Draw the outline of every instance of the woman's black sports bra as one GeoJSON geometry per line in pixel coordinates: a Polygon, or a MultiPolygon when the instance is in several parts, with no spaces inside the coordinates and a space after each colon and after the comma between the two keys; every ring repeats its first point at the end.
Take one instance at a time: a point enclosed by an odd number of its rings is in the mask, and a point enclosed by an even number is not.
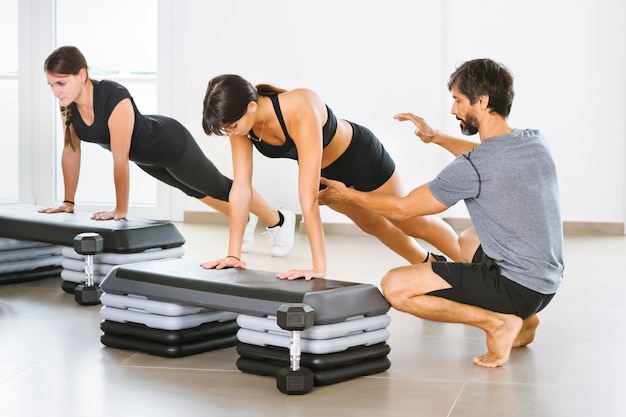
{"type": "MultiPolygon", "coordinates": [[[[252,130],[249,133],[249,137],[256,148],[265,156],[272,158],[288,158],[298,160],[297,150],[293,139],[289,136],[279,104],[277,95],[268,96],[271,100],[276,114],[286,139],[285,143],[279,146],[269,144],[262,141],[254,134],[252,130]]],[[[335,135],[337,128],[337,118],[329,107],[326,106],[328,115],[327,120],[322,129],[323,137],[323,147],[327,146],[335,135]]]]}

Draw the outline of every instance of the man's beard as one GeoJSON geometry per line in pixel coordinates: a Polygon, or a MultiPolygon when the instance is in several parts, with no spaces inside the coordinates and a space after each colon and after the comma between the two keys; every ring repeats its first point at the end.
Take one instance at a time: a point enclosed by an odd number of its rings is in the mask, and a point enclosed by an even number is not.
{"type": "Polygon", "coordinates": [[[478,122],[476,118],[470,115],[468,115],[465,120],[461,119],[457,116],[457,120],[461,121],[460,126],[461,130],[464,135],[470,136],[475,135],[478,131],[478,122]]]}

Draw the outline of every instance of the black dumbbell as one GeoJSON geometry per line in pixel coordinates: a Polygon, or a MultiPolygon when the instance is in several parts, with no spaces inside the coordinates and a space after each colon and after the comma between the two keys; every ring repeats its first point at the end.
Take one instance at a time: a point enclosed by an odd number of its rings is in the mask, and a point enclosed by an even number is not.
{"type": "Polygon", "coordinates": [[[277,312],[277,325],[283,329],[290,331],[291,335],[290,342],[290,366],[283,368],[278,371],[276,384],[278,389],[285,394],[294,395],[304,394],[310,391],[314,384],[314,373],[309,369],[304,367],[300,367],[301,349],[300,338],[300,332],[310,327],[314,324],[314,309],[308,305],[300,303],[288,303],[281,305],[277,312]]]}
{"type": "Polygon", "coordinates": [[[100,304],[100,298],[102,294],[102,290],[94,283],[93,276],[93,256],[103,250],[103,239],[98,233],[79,233],[74,239],[74,249],[77,253],[85,256],[85,272],[86,278],[85,283],[77,286],[74,291],[75,300],[78,304],[85,305],[95,305],[100,304]]]}

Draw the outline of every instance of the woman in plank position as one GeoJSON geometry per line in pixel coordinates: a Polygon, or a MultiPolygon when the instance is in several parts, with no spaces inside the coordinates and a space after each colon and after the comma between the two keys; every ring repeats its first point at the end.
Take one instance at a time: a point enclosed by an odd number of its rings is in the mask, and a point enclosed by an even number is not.
{"type": "MultiPolygon", "coordinates": [[[[394,162],[381,143],[371,131],[364,127],[336,117],[315,92],[302,88],[289,91],[269,85],[253,85],[238,75],[225,74],[214,78],[209,82],[204,101],[203,128],[208,135],[228,135],[231,143],[234,174],[230,198],[232,204],[230,228],[231,238],[243,235],[248,210],[254,195],[252,188],[252,148],[257,148],[263,155],[273,158],[290,158],[298,161],[298,181],[300,205],[311,248],[313,265],[306,269],[292,269],[277,276],[286,279],[324,277],[327,271],[324,236],[318,202],[320,176],[338,180],[355,189],[376,194],[403,195],[394,162]]],[[[364,231],[375,236],[387,246],[412,264],[421,263],[444,258],[431,254],[418,244],[415,237],[425,240],[456,261],[461,258],[457,235],[447,223],[435,217],[419,216],[400,222],[391,221],[372,211],[350,203],[336,203],[328,206],[353,220],[364,231]]],[[[229,252],[226,257],[205,263],[205,268],[245,267],[245,263],[229,252]]],[[[231,251],[236,249],[236,239],[230,245],[231,251]]]]}
{"type": "MultiPolygon", "coordinates": [[[[194,197],[228,217],[233,209],[228,199],[232,180],[223,175],[205,155],[187,129],[177,121],[169,117],[158,115],[142,115],[136,106],[132,97],[126,88],[117,82],[109,80],[94,80],[89,77],[87,62],[80,50],[72,46],[62,46],[54,51],[46,60],[44,66],[48,83],[61,106],[61,115],[65,128],[64,146],[62,156],[62,167],[64,182],[64,202],[59,206],[39,210],[46,213],[73,212],[75,193],[78,185],[82,141],[95,143],[112,152],[113,160],[113,174],[116,193],[116,205],[113,210],[94,213],[91,218],[98,220],[123,219],[127,216],[130,190],[129,161],[133,162],[149,175],[194,197]]],[[[245,236],[239,237],[238,250],[249,251],[254,241],[254,232],[257,216],[268,226],[267,231],[273,245],[272,252],[273,256],[284,256],[292,249],[296,215],[288,210],[273,210],[257,192],[253,191],[248,209],[254,215],[246,214],[247,230],[245,236]]]]}

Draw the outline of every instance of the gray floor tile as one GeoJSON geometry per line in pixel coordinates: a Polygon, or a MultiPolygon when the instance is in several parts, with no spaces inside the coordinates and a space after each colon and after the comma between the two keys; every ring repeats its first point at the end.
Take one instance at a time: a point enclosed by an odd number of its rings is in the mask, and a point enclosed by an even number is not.
{"type": "MultiPolygon", "coordinates": [[[[480,330],[461,325],[428,322],[391,309],[390,313],[391,368],[382,373],[314,389],[305,396],[287,396],[276,390],[274,378],[241,373],[236,366],[237,353],[234,347],[173,359],[103,346],[100,340],[100,306],[78,306],[71,295],[60,290],[60,278],[0,286],[0,416],[58,417],[119,416],[314,416],[327,415],[457,417],[490,416],[549,417],[625,416],[626,368],[626,329],[619,320],[626,316],[625,290],[626,236],[567,236],[566,241],[566,275],[561,291],[541,315],[542,321],[534,344],[514,350],[508,364],[496,370],[473,366],[472,357],[486,351],[484,334],[480,330]]],[[[378,284],[387,270],[405,263],[371,237],[329,235],[328,240],[329,278],[378,284]]],[[[187,241],[185,257],[200,262],[224,255],[227,227],[177,224],[187,241]]],[[[298,233],[293,253],[283,258],[273,258],[259,230],[254,250],[244,256],[249,268],[276,271],[311,265],[306,236],[298,233]]]]}

